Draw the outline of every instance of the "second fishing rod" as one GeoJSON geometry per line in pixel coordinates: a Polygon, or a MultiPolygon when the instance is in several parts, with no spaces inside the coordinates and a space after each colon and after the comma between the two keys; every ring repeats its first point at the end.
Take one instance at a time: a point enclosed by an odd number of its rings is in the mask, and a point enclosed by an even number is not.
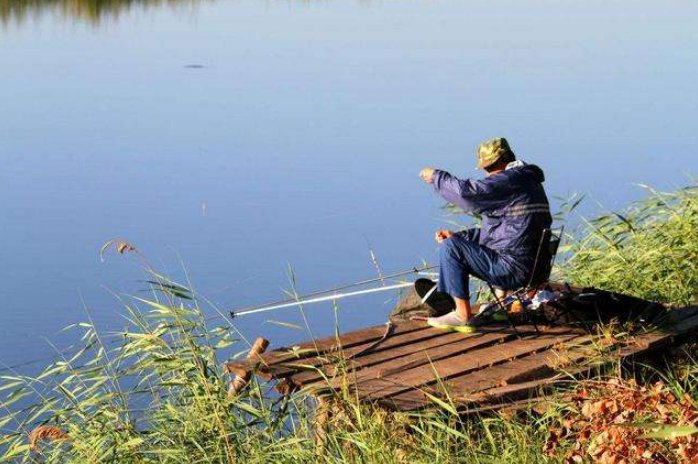
{"type": "Polygon", "coordinates": [[[306,304],[337,300],[348,297],[374,293],[395,289],[404,288],[413,285],[413,282],[401,282],[389,285],[385,285],[385,281],[412,274],[423,274],[439,267],[438,266],[430,266],[414,267],[410,269],[375,278],[363,280],[349,284],[340,286],[330,289],[312,292],[295,298],[289,298],[269,303],[262,305],[252,306],[230,311],[231,318],[251,314],[264,312],[306,304]],[[382,286],[348,292],[344,291],[373,283],[381,283],[382,286]]]}

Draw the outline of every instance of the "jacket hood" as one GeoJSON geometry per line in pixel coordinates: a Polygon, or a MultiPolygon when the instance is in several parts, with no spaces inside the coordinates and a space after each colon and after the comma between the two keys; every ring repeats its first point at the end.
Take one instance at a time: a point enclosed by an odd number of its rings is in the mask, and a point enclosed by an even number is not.
{"type": "Polygon", "coordinates": [[[545,177],[544,173],[542,169],[536,165],[532,164],[527,164],[519,159],[508,164],[506,168],[506,172],[513,174],[526,176],[534,180],[539,183],[543,183],[545,181],[545,177]]]}

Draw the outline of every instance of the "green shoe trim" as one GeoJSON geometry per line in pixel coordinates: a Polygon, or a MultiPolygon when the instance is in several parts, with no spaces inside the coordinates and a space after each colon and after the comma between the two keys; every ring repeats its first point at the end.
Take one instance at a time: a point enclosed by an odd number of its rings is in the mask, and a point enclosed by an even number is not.
{"type": "Polygon", "coordinates": [[[476,327],[472,325],[459,325],[437,324],[433,324],[428,321],[428,325],[435,328],[443,330],[455,331],[461,333],[473,333],[477,331],[476,327]]]}

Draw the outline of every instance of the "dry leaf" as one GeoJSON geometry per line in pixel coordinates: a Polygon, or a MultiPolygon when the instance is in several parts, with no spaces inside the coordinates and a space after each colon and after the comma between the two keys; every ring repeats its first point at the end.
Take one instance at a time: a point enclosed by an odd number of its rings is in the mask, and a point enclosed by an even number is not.
{"type": "Polygon", "coordinates": [[[29,433],[29,445],[32,450],[35,450],[40,440],[57,441],[63,441],[69,439],[69,437],[67,433],[57,427],[53,426],[44,425],[36,428],[29,433]]]}
{"type": "Polygon", "coordinates": [[[137,254],[137,249],[133,245],[126,241],[119,239],[113,239],[104,243],[102,247],[100,248],[99,255],[101,262],[105,262],[104,254],[112,245],[118,254],[123,254],[127,252],[136,252],[137,254]]]}

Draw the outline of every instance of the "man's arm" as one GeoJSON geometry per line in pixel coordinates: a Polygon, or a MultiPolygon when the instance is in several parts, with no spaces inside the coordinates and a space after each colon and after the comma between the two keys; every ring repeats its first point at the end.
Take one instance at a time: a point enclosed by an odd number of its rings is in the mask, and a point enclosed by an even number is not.
{"type": "Polygon", "coordinates": [[[480,232],[480,228],[469,228],[471,229],[467,229],[456,232],[454,235],[458,235],[464,237],[466,240],[475,242],[479,242],[480,232]]]}
{"type": "Polygon", "coordinates": [[[432,182],[437,193],[447,201],[458,206],[466,212],[473,213],[478,213],[499,208],[507,203],[510,189],[508,179],[504,176],[492,176],[481,180],[469,179],[462,180],[445,171],[435,169],[432,176],[432,182]]]}

